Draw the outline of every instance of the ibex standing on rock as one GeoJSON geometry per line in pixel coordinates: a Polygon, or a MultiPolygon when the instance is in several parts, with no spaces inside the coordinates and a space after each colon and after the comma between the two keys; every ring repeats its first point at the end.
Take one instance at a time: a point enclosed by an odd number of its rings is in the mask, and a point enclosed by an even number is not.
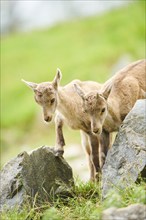
{"type": "Polygon", "coordinates": [[[107,151],[106,146],[110,145],[109,144],[110,138],[103,129],[100,140],[99,142],[99,131],[92,129],[92,125],[90,120],[90,116],[82,109],[82,100],[75,91],[74,84],[78,84],[85,92],[95,91],[97,92],[101,87],[101,85],[95,82],[89,81],[82,82],[78,80],[75,80],[63,87],[60,87],[59,84],[61,77],[61,73],[59,68],[55,77],[52,82],[44,82],[39,84],[23,80],[28,86],[32,88],[35,94],[35,100],[38,104],[42,106],[44,115],[44,120],[47,122],[51,121],[54,113],[56,112],[55,124],[56,126],[56,155],[58,156],[63,155],[64,150],[63,148],[65,144],[62,129],[64,122],[73,129],[81,130],[82,144],[84,147],[88,156],[90,172],[90,180],[95,181],[96,173],[100,174],[99,146],[101,142],[101,147],[104,146],[106,147],[102,147],[107,151]]]}
{"type": "Polygon", "coordinates": [[[110,133],[118,130],[122,122],[126,116],[132,108],[137,100],[146,98],[146,60],[140,60],[127,66],[118,72],[110,79],[104,83],[100,91],[95,91],[88,93],[81,88],[79,84],[75,84],[76,91],[81,98],[83,103],[82,104],[82,108],[87,114],[90,119],[91,125],[91,131],[101,133],[103,129],[107,132],[106,134],[108,137],[110,133]]]}

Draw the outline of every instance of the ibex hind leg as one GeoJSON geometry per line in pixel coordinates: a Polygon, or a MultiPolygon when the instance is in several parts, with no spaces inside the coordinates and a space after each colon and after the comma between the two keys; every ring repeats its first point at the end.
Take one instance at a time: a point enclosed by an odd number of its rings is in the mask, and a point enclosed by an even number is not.
{"type": "Polygon", "coordinates": [[[95,179],[95,172],[96,174],[95,169],[91,156],[91,147],[88,139],[88,135],[84,132],[82,131],[80,132],[81,134],[81,140],[82,146],[84,149],[87,156],[89,168],[90,174],[90,179],[89,179],[92,183],[95,179]]]}

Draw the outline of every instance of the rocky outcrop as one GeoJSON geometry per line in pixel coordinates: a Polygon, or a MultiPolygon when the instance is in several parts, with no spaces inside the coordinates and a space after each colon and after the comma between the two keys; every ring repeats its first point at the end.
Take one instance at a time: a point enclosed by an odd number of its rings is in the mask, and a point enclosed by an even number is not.
{"type": "Polygon", "coordinates": [[[22,205],[28,198],[33,200],[35,196],[36,202],[40,202],[47,201],[51,202],[52,198],[54,199],[57,195],[64,196],[68,196],[72,187],[74,184],[72,172],[72,169],[62,157],[56,157],[54,152],[52,148],[46,147],[40,147],[29,154],[25,152],[21,153],[15,158],[10,161],[5,165],[0,174],[1,181],[0,192],[0,199],[1,211],[5,207],[9,209],[17,205],[18,207],[22,205]]]}
{"type": "Polygon", "coordinates": [[[145,115],[146,107],[146,100],[138,100],[131,111],[126,117],[121,126],[117,135],[114,143],[112,147],[109,151],[106,160],[105,164],[102,171],[102,194],[103,198],[107,196],[108,191],[115,186],[121,188],[128,186],[137,180],[138,176],[141,171],[145,176],[146,158],[146,113],[145,115]]]}
{"type": "Polygon", "coordinates": [[[104,211],[103,210],[102,216],[102,220],[146,220],[146,205],[140,204],[133,204],[129,206],[124,208],[114,208],[114,207],[107,209],[104,211]]]}

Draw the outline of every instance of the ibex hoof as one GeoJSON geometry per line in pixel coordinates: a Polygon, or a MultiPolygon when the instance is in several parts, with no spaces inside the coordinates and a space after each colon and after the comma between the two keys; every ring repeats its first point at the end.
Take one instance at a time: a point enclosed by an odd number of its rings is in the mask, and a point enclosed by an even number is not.
{"type": "Polygon", "coordinates": [[[89,180],[89,184],[90,182],[93,183],[95,182],[95,178],[91,177],[89,180]]]}
{"type": "Polygon", "coordinates": [[[95,177],[95,181],[98,182],[101,180],[101,173],[100,172],[96,172],[95,177]]]}
{"type": "Polygon", "coordinates": [[[55,150],[55,156],[58,157],[63,156],[64,152],[64,150],[55,150]]]}

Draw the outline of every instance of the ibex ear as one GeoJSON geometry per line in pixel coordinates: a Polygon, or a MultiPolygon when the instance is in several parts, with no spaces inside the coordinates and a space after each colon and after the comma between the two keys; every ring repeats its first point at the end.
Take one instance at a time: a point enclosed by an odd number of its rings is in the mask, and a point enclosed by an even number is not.
{"type": "Polygon", "coordinates": [[[85,95],[83,91],[78,84],[74,84],[74,86],[75,90],[82,99],[85,100],[85,95]]]}
{"type": "Polygon", "coordinates": [[[55,89],[57,89],[60,81],[62,77],[62,74],[59,68],[57,68],[57,72],[55,77],[52,83],[55,89]]]}
{"type": "Polygon", "coordinates": [[[22,79],[20,80],[23,82],[28,86],[35,91],[35,90],[38,85],[37,83],[29,82],[22,79]]]}
{"type": "Polygon", "coordinates": [[[113,83],[109,83],[103,87],[100,91],[100,94],[107,100],[111,91],[113,85],[111,84],[113,83]]]}
{"type": "Polygon", "coordinates": [[[104,91],[101,95],[106,99],[104,100],[107,100],[110,93],[110,90],[106,91],[108,90],[104,91]]]}

